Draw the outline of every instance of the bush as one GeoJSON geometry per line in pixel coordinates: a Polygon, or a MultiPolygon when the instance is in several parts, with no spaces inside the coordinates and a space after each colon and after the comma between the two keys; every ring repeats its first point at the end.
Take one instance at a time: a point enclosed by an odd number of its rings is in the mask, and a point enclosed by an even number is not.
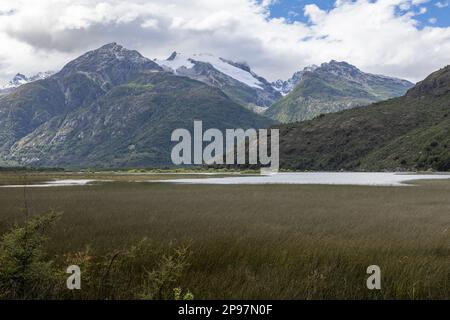
{"type": "Polygon", "coordinates": [[[93,254],[90,246],[79,252],[66,254],[58,265],[46,255],[45,244],[48,239],[48,232],[50,228],[58,219],[60,215],[53,212],[40,216],[34,217],[25,222],[24,226],[15,226],[8,232],[3,235],[0,242],[0,299],[131,299],[135,298],[150,299],[163,299],[190,300],[194,297],[188,290],[184,292],[179,286],[181,277],[188,264],[189,251],[188,247],[183,247],[172,249],[165,253],[154,248],[148,239],[144,239],[126,250],[121,250],[102,256],[97,256],[93,254]],[[76,265],[80,267],[81,273],[81,290],[67,290],[66,285],[66,280],[69,275],[64,272],[69,265],[76,265]]]}
{"type": "Polygon", "coordinates": [[[192,300],[193,296],[189,291],[183,295],[181,288],[177,287],[183,272],[187,265],[188,248],[184,247],[185,248],[176,249],[174,255],[164,255],[161,260],[157,269],[147,273],[145,279],[145,284],[144,293],[140,295],[143,299],[158,300],[168,300],[172,299],[179,300],[192,300]]]}
{"type": "Polygon", "coordinates": [[[33,299],[48,298],[53,296],[57,287],[61,283],[62,275],[55,267],[53,261],[47,258],[44,249],[45,242],[48,240],[47,233],[52,224],[59,218],[58,214],[51,212],[51,213],[30,219],[22,227],[16,226],[13,229],[2,236],[0,244],[0,297],[4,299],[33,299]]]}
{"type": "Polygon", "coordinates": [[[188,299],[194,296],[188,291],[184,292],[180,289],[180,279],[188,265],[189,251],[188,247],[175,248],[164,254],[153,246],[149,239],[145,238],[126,250],[119,250],[113,253],[102,256],[97,256],[92,253],[90,246],[83,251],[73,254],[66,255],[66,265],[78,265],[82,273],[82,289],[73,291],[65,298],[86,299],[138,299],[159,300],[188,299]]]}

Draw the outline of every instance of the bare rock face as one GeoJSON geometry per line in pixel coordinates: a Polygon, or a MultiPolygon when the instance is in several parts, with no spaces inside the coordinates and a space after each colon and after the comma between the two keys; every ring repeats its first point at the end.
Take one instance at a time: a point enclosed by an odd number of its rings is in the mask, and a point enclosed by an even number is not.
{"type": "Polygon", "coordinates": [[[162,71],[162,68],[152,61],[144,57],[138,52],[134,50],[129,50],[115,43],[110,43],[96,50],[88,52],[67,64],[57,75],[59,77],[66,77],[75,74],[81,74],[87,77],[101,87],[102,89],[107,90],[113,86],[126,82],[138,74],[144,71],[162,71]]]}

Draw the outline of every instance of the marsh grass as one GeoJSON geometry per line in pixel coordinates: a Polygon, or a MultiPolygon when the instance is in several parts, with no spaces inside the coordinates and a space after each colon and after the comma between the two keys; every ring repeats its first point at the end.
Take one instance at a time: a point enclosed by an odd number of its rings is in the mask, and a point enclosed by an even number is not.
{"type": "Polygon", "coordinates": [[[154,300],[183,299],[194,299],[190,291],[183,291],[178,285],[180,278],[188,265],[189,247],[182,247],[173,249],[171,254],[158,252],[146,238],[127,249],[114,252],[101,256],[92,252],[89,247],[82,251],[66,254],[62,259],[48,254],[45,246],[49,238],[48,231],[59,217],[56,213],[51,212],[46,214],[28,217],[22,225],[16,225],[3,235],[0,241],[0,299],[109,299],[125,299],[129,298],[154,300]],[[83,288],[79,286],[74,290],[68,290],[65,279],[68,275],[63,272],[65,266],[75,266],[82,271],[83,288]]]}
{"type": "MultiPolygon", "coordinates": [[[[60,256],[68,252],[81,252],[88,246],[99,255],[111,255],[138,242],[145,237],[152,243],[152,249],[159,254],[146,254],[156,267],[160,257],[189,242],[191,254],[177,286],[189,289],[197,299],[446,299],[450,299],[450,183],[446,181],[421,182],[417,187],[358,187],[348,186],[246,185],[220,186],[117,182],[79,187],[47,188],[32,188],[28,190],[30,210],[35,213],[53,209],[64,213],[57,227],[53,229],[48,247],[50,254],[60,256]],[[366,267],[374,264],[379,265],[382,272],[382,291],[371,291],[366,288],[366,267]]],[[[18,189],[0,189],[0,229],[3,233],[8,227],[22,219],[20,213],[22,194],[18,189]]],[[[112,294],[110,298],[134,298],[136,296],[112,294]]],[[[141,268],[143,263],[136,260],[134,268],[141,268]]]]}

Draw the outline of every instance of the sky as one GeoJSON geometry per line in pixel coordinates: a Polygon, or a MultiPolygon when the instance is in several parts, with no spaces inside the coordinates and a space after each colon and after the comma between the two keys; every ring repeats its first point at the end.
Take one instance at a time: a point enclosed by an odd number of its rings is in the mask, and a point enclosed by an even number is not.
{"type": "Polygon", "coordinates": [[[174,51],[186,53],[209,53],[239,62],[247,62],[255,72],[271,81],[278,79],[287,79],[296,71],[311,64],[319,64],[330,60],[347,61],[364,71],[403,78],[416,82],[421,80],[433,71],[450,64],[450,0],[208,0],[0,0],[0,83],[5,83],[19,72],[29,75],[46,70],[58,70],[66,63],[87,51],[97,48],[109,42],[116,42],[130,49],[136,49],[148,58],[166,58],[174,51]]]}

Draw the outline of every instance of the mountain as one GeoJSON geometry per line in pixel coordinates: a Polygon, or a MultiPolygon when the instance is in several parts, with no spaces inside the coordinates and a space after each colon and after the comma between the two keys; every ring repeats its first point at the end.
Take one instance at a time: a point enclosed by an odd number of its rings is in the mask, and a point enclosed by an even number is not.
{"type": "Polygon", "coordinates": [[[90,104],[103,95],[114,86],[129,81],[142,72],[149,71],[163,71],[158,65],[142,56],[137,51],[129,51],[113,43],[96,50],[87,53],[69,63],[60,71],[54,75],[42,80],[35,81],[21,86],[8,95],[0,97],[0,152],[8,150],[14,142],[30,133],[46,122],[56,116],[63,115],[81,106],[90,104]]]}
{"type": "Polygon", "coordinates": [[[280,126],[280,151],[281,167],[299,170],[406,170],[423,170],[432,169],[442,171],[450,171],[450,65],[430,75],[408,91],[404,96],[363,107],[320,116],[313,120],[280,126]]]}
{"type": "Polygon", "coordinates": [[[171,132],[178,128],[191,128],[194,120],[203,120],[204,126],[222,129],[229,128],[267,127],[274,122],[250,111],[234,102],[220,90],[200,82],[164,71],[159,65],[133,50],[129,50],[115,43],[111,43],[89,52],[70,62],[59,72],[45,79],[23,85],[9,95],[0,97],[0,163],[8,165],[56,166],[71,167],[120,167],[166,165],[170,163],[171,132]]]}
{"type": "Polygon", "coordinates": [[[20,73],[17,73],[12,80],[11,80],[6,84],[2,86],[0,86],[0,95],[5,94],[7,94],[11,92],[16,88],[24,84],[29,83],[35,81],[44,79],[50,76],[55,73],[52,71],[47,71],[45,72],[40,72],[32,76],[28,77],[20,73]]]}
{"type": "Polygon", "coordinates": [[[235,62],[208,54],[200,54],[186,55],[175,52],[173,52],[169,58],[165,60],[153,60],[165,69],[177,75],[184,76],[203,82],[211,86],[219,88],[229,96],[234,101],[256,112],[261,112],[281,98],[281,94],[276,90],[272,86],[268,81],[254,73],[246,63],[239,63],[235,62]]]}
{"type": "Polygon", "coordinates": [[[264,114],[273,119],[285,123],[308,120],[321,114],[330,113],[365,105],[403,95],[413,84],[408,81],[385,76],[364,73],[357,68],[345,62],[338,62],[333,60],[328,63],[323,63],[319,67],[313,66],[296,73],[293,77],[286,82],[278,82],[278,89],[286,95],[267,110],[264,114]]]}
{"type": "Polygon", "coordinates": [[[319,67],[316,65],[312,65],[304,68],[303,70],[295,72],[292,76],[292,77],[287,80],[282,80],[280,79],[272,83],[272,85],[274,89],[281,93],[284,96],[291,92],[299,83],[302,79],[304,74],[307,72],[313,72],[319,67]]]}

